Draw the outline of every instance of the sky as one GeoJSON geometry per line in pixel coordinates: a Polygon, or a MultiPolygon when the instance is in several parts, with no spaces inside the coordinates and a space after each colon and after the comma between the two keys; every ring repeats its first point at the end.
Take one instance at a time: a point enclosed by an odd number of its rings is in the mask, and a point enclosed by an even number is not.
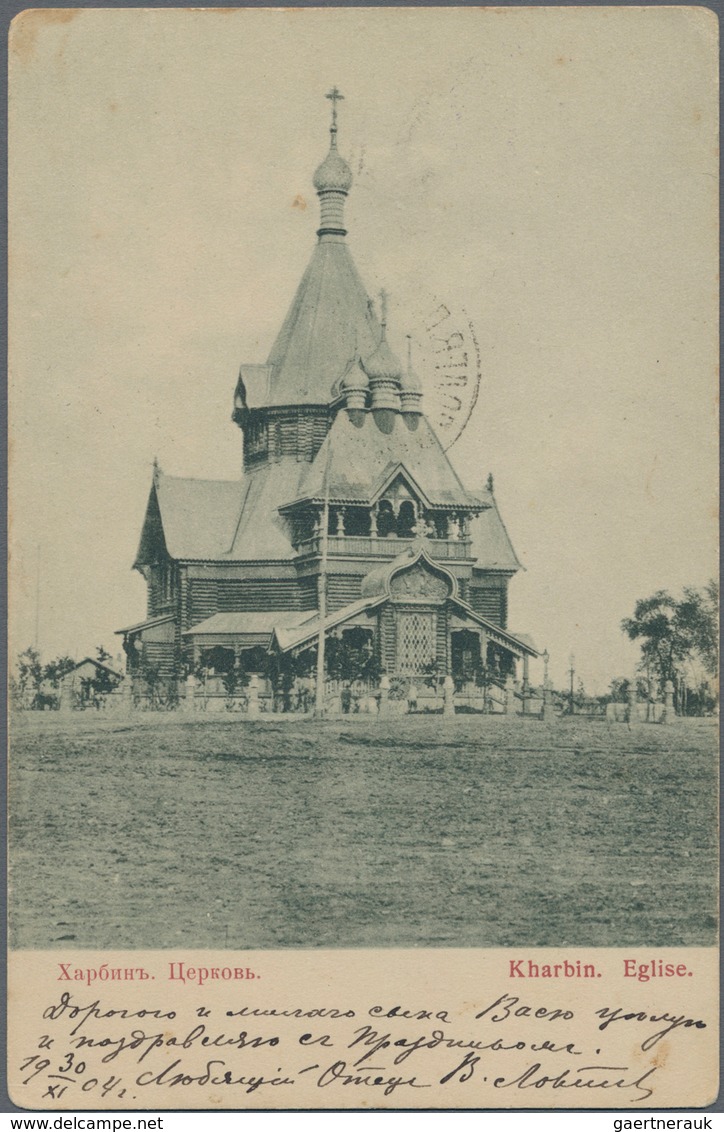
{"type": "Polygon", "coordinates": [[[510,583],[510,625],[550,652],[553,683],[565,685],[570,655],[587,690],[597,693],[636,666],[637,650],[619,628],[639,597],[703,584],[717,572],[717,222],[716,21],[705,8],[417,9],[144,9],[32,10],[17,17],[10,38],[10,205],[11,655],[36,642],[44,657],[120,649],[114,630],[144,619],[145,583],[132,569],[156,456],[168,474],[226,479],[241,475],[241,435],[229,418],[239,364],[265,361],[315,244],[318,213],[311,177],[327,150],[330,86],[340,87],[339,147],[355,173],[346,211],[349,245],[369,293],[389,292],[389,340],[401,356],[411,333],[429,406],[435,406],[439,379],[422,328],[440,304],[477,344],[480,380],[474,412],[448,454],[472,492],[493,472],[498,503],[524,570],[510,583]]]}

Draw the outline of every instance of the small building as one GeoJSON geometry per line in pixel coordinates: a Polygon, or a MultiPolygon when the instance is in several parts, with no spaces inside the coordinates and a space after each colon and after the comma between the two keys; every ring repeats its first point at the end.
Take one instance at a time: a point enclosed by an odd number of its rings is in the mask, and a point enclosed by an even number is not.
{"type": "Polygon", "coordinates": [[[63,706],[77,707],[91,704],[98,698],[117,689],[123,679],[123,674],[94,658],[85,657],[60,679],[58,686],[59,703],[63,706]]]}
{"type": "Polygon", "coordinates": [[[216,676],[236,670],[302,674],[314,670],[317,644],[323,632],[329,662],[344,649],[366,662],[368,671],[402,677],[488,673],[502,681],[537,655],[529,639],[508,629],[508,584],[520,567],[497,506],[491,476],[468,487],[462,482],[425,415],[422,386],[409,361],[403,366],[388,335],[386,304],[376,311],[354,264],[346,239],[344,209],[353,174],[338,150],[335,89],[329,151],[312,179],[320,201],[320,221],[310,262],[265,364],[242,364],[234,393],[232,418],[243,437],[243,472],[236,481],[205,481],[166,475],[155,465],[135,566],[148,586],[147,619],[121,630],[131,674],[149,671],[168,678],[199,669],[216,676]]]}

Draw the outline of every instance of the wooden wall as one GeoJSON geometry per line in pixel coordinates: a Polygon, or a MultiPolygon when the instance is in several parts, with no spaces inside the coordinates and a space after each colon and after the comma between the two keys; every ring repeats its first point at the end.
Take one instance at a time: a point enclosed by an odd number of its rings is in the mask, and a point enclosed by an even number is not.
{"type": "Polygon", "coordinates": [[[317,604],[316,578],[227,579],[190,579],[188,583],[187,612],[187,627],[192,627],[217,613],[230,612],[263,612],[269,610],[314,610],[317,604]]]}
{"type": "Polygon", "coordinates": [[[479,614],[493,623],[503,628],[507,627],[507,578],[484,580],[474,578],[470,583],[467,598],[469,605],[479,614]]]}

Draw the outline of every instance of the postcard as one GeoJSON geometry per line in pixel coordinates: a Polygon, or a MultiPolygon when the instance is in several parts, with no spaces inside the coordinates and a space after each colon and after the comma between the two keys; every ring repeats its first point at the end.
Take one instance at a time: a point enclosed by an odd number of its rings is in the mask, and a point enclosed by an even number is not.
{"type": "Polygon", "coordinates": [[[697,1108],[718,1095],[717,274],[717,18],[703,7],[580,8],[28,9],[14,19],[10,36],[10,188],[11,656],[9,1090],[16,1106],[42,1110],[437,1108],[697,1108]]]}

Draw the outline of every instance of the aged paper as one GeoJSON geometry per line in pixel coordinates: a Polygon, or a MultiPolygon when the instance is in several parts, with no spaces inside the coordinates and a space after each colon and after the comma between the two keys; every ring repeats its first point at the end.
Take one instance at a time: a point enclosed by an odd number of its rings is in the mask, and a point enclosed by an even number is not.
{"type": "Polygon", "coordinates": [[[717,570],[717,21],[706,8],[26,10],[10,35],[11,670],[9,1083],[13,1102],[30,1109],[704,1107],[718,1095],[717,727],[703,649],[696,641],[660,669],[620,625],[650,596],[668,618],[688,594],[699,616],[717,570]]]}
{"type": "Polygon", "coordinates": [[[421,952],[307,951],[290,958],[289,953],[190,953],[181,958],[157,952],[66,953],[61,964],[51,952],[18,955],[9,995],[25,999],[32,982],[34,1010],[15,1014],[10,1094],[28,1106],[59,1108],[477,1108],[655,1108],[712,1103],[717,1075],[716,953],[696,948],[659,951],[525,951],[430,950],[421,952]]]}

